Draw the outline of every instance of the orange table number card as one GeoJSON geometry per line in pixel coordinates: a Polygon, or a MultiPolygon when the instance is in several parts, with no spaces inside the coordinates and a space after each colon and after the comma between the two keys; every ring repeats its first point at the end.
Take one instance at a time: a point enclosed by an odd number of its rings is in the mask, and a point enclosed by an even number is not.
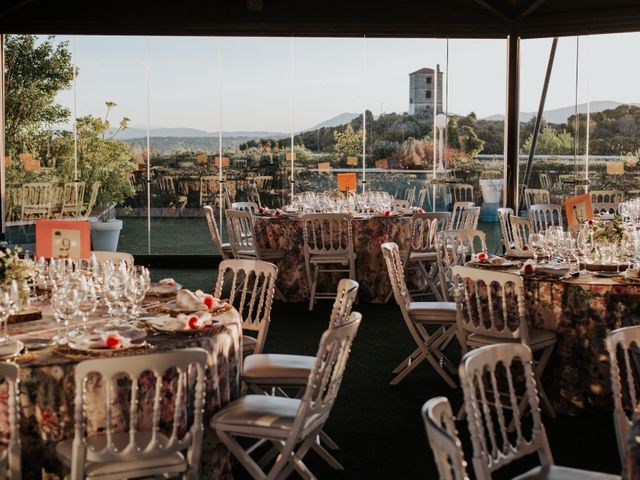
{"type": "Polygon", "coordinates": [[[222,167],[229,167],[230,165],[230,158],[228,157],[220,157],[216,156],[215,159],[215,166],[219,168],[222,161],[222,167]]]}
{"type": "Polygon", "coordinates": [[[53,258],[89,259],[91,250],[90,243],[90,221],[42,220],[38,220],[36,223],[36,257],[53,258]]]}
{"type": "Polygon", "coordinates": [[[322,163],[318,163],[318,170],[323,171],[321,172],[326,172],[331,170],[331,167],[330,162],[320,162],[322,163]]]}
{"type": "Polygon", "coordinates": [[[578,227],[586,221],[592,219],[593,213],[590,195],[588,193],[568,199],[565,203],[565,208],[569,230],[578,227]]]}
{"type": "Polygon", "coordinates": [[[285,156],[286,156],[286,161],[296,160],[296,153],[294,152],[287,152],[285,156]]]}
{"type": "Polygon", "coordinates": [[[379,169],[387,169],[389,168],[387,159],[380,159],[375,161],[375,167],[379,169]]]}
{"type": "Polygon", "coordinates": [[[606,168],[607,174],[612,175],[623,175],[624,173],[624,162],[609,162],[606,164],[606,168]]]}
{"type": "Polygon", "coordinates": [[[359,157],[353,156],[348,156],[346,160],[346,164],[350,166],[358,166],[359,163],[358,158],[359,157]]]}
{"type": "Polygon", "coordinates": [[[357,187],[357,180],[356,173],[342,173],[337,175],[338,191],[343,192],[352,192],[356,191],[357,187]]]}

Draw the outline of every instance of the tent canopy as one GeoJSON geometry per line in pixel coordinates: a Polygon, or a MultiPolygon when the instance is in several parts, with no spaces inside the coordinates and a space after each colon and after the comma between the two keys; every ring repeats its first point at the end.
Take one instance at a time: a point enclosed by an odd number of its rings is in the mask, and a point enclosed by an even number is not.
{"type": "Polygon", "coordinates": [[[403,0],[399,2],[380,0],[186,0],[179,1],[159,0],[112,0],[107,3],[83,0],[2,0],[0,7],[0,31],[7,33],[136,35],[227,35],[274,36],[278,35],[321,36],[421,37],[502,38],[512,33],[525,38],[634,31],[640,28],[640,3],[636,0],[403,0]]]}

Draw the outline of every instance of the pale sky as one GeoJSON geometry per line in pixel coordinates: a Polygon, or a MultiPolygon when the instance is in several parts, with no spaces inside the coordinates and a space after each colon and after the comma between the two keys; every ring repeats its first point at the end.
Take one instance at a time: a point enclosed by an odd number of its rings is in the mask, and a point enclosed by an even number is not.
{"type": "MultiPolygon", "coordinates": [[[[303,130],[344,112],[361,112],[364,107],[375,112],[403,112],[408,110],[408,74],[416,69],[438,65],[445,71],[447,59],[447,42],[441,39],[369,39],[224,37],[149,37],[149,121],[152,126],[195,128],[210,131],[218,131],[221,117],[224,131],[291,131],[303,130]]],[[[80,71],[77,81],[77,115],[104,114],[106,99],[118,103],[111,119],[127,115],[133,125],[145,125],[147,120],[145,67],[146,37],[76,36],[75,41],[76,61],[80,71]]],[[[449,40],[449,112],[463,114],[474,110],[479,118],[504,112],[506,40],[453,40],[449,40]]],[[[590,100],[613,100],[623,102],[639,102],[640,63],[633,61],[640,45],[640,33],[584,37],[580,38],[579,102],[590,100]]],[[[523,40],[521,62],[521,111],[536,111],[552,39],[523,40]]],[[[547,99],[547,110],[572,105],[575,97],[576,37],[560,38],[551,84],[547,99]]],[[[73,96],[69,90],[58,97],[60,102],[71,107],[73,96]]],[[[72,37],[59,35],[58,40],[68,40],[72,45],[72,37]]]]}

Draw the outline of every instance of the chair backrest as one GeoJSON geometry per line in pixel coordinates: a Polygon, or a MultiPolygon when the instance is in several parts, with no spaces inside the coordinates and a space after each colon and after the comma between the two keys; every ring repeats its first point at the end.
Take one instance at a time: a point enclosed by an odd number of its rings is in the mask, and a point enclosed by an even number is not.
{"type": "Polygon", "coordinates": [[[563,227],[562,208],[560,205],[554,204],[534,204],[530,206],[528,211],[530,219],[532,223],[533,230],[538,233],[545,232],[550,226],[558,226],[563,227]]]}
{"type": "Polygon", "coordinates": [[[411,297],[405,281],[405,276],[404,269],[398,247],[394,242],[382,243],[381,248],[387,269],[390,281],[396,302],[401,308],[405,321],[408,314],[407,306],[411,301],[411,297]]]}
{"type": "Polygon", "coordinates": [[[99,263],[104,263],[109,261],[117,264],[120,262],[124,261],[128,267],[132,267],[134,264],[134,257],[132,254],[124,252],[100,251],[91,251],[92,255],[95,255],[96,259],[99,263]]]}
{"type": "Polygon", "coordinates": [[[497,214],[500,224],[502,239],[505,251],[507,251],[514,247],[514,242],[513,235],[511,227],[510,218],[514,213],[513,209],[509,208],[497,208],[497,214]]]}
{"type": "Polygon", "coordinates": [[[403,208],[405,209],[410,207],[410,202],[406,200],[400,199],[393,199],[391,207],[393,208],[391,209],[398,208],[403,208]]]}
{"type": "Polygon", "coordinates": [[[624,201],[624,192],[617,190],[593,190],[589,192],[592,204],[601,203],[619,203],[624,201]]]}
{"type": "Polygon", "coordinates": [[[435,219],[431,219],[426,213],[415,213],[412,217],[410,227],[410,243],[407,257],[408,259],[413,252],[419,253],[430,252],[434,252],[434,243],[435,235],[438,230],[438,221],[435,219]]]}
{"type": "Polygon", "coordinates": [[[34,215],[40,218],[48,218],[52,206],[53,196],[53,186],[49,183],[26,183],[22,185],[21,206],[21,218],[29,217],[34,215]]]}
{"type": "Polygon", "coordinates": [[[478,223],[480,215],[481,207],[467,207],[462,210],[460,215],[460,219],[458,229],[467,230],[473,230],[477,228],[478,223]]]}
{"type": "Polygon", "coordinates": [[[609,333],[606,339],[606,345],[609,356],[612,388],[614,404],[614,410],[613,415],[619,453],[623,464],[628,450],[629,434],[638,404],[640,380],[640,367],[638,356],[640,352],[640,326],[632,326],[614,330],[609,333]]]}
{"type": "Polygon", "coordinates": [[[228,258],[227,254],[223,248],[223,244],[217,224],[214,211],[212,207],[206,204],[203,208],[205,216],[208,226],[211,237],[218,252],[221,256],[223,260],[228,258]]]}
{"type": "Polygon", "coordinates": [[[524,246],[528,243],[528,239],[530,234],[532,230],[532,225],[530,220],[526,218],[515,216],[511,216],[510,219],[511,229],[513,237],[513,248],[516,250],[523,250],[524,246]]]}
{"type": "Polygon", "coordinates": [[[483,347],[470,351],[463,357],[459,369],[459,374],[464,394],[464,402],[473,448],[473,464],[475,475],[478,480],[491,480],[491,473],[511,462],[536,452],[543,467],[553,466],[553,460],[545,430],[541,420],[536,384],[533,371],[531,351],[528,346],[518,343],[502,343],[483,347]],[[524,403],[524,412],[519,407],[520,397],[524,403]],[[507,431],[510,425],[515,430],[512,434],[507,431]]]}
{"type": "Polygon", "coordinates": [[[443,296],[447,301],[450,297],[448,287],[451,282],[451,269],[457,265],[463,265],[466,261],[468,256],[487,250],[485,233],[479,230],[448,230],[436,233],[435,242],[441,286],[443,296]]]}
{"type": "Polygon", "coordinates": [[[417,187],[413,186],[406,189],[405,194],[405,199],[407,202],[409,207],[413,205],[415,198],[416,192],[416,188],[417,187]]]}
{"type": "Polygon", "coordinates": [[[442,231],[448,229],[449,222],[451,221],[451,212],[425,212],[426,218],[433,220],[437,220],[437,231],[442,231]]]}
{"type": "Polygon", "coordinates": [[[79,363],[75,369],[75,396],[74,437],[72,447],[71,478],[84,478],[84,468],[86,461],[97,462],[114,462],[137,461],[165,456],[188,449],[187,459],[193,474],[197,475],[202,445],[205,375],[209,354],[201,348],[189,348],[145,355],[113,357],[88,360],[79,363]],[[106,412],[104,446],[99,449],[86,446],[86,383],[98,381],[95,374],[100,375],[100,382],[105,393],[104,408],[106,412]],[[112,404],[117,384],[127,377],[131,382],[129,396],[128,429],[123,436],[112,420],[112,404]],[[148,375],[153,375],[156,386],[153,390],[152,412],[143,411],[151,421],[151,425],[139,430],[139,400],[139,383],[149,383],[148,375]],[[169,380],[163,380],[168,371],[175,373],[170,381],[176,389],[172,405],[166,405],[162,387],[169,380]],[[160,429],[161,410],[171,408],[173,413],[170,424],[170,434],[164,435],[160,429]],[[189,387],[195,373],[195,387],[189,387]],[[136,439],[141,440],[147,444],[137,444],[136,439]],[[192,425],[187,429],[188,420],[192,425]]]}
{"type": "Polygon", "coordinates": [[[233,210],[226,210],[227,230],[232,251],[235,258],[259,258],[259,251],[257,248],[253,219],[253,215],[247,211],[233,210]]]}
{"type": "Polygon", "coordinates": [[[529,209],[531,205],[538,204],[551,204],[551,199],[549,190],[543,189],[534,189],[526,188],[524,191],[524,197],[526,208],[529,209]]]}
{"type": "Polygon", "coordinates": [[[593,202],[592,207],[593,213],[597,215],[602,214],[617,214],[618,209],[619,207],[619,203],[603,202],[593,202]]]}
{"type": "Polygon", "coordinates": [[[453,183],[450,187],[454,204],[455,202],[474,202],[473,193],[473,186],[469,184],[457,183],[453,183]]]}
{"type": "Polygon", "coordinates": [[[92,185],[89,200],[87,204],[83,213],[84,218],[88,218],[92,211],[96,203],[98,194],[100,189],[102,185],[102,181],[95,181],[92,185]]]}
{"type": "MultiPolygon", "coordinates": [[[[9,362],[0,362],[0,378],[4,383],[3,387],[0,383],[0,388],[6,388],[7,414],[5,421],[8,421],[8,432],[2,432],[0,439],[6,446],[7,463],[8,471],[0,471],[0,478],[7,478],[10,480],[19,480],[21,477],[21,454],[18,401],[19,368],[17,364],[9,362]],[[2,438],[6,434],[8,434],[8,438],[2,438]]],[[[3,455],[2,450],[4,448],[0,446],[0,459],[3,455]]]]}
{"type": "Polygon", "coordinates": [[[85,188],[85,182],[79,181],[81,182],[68,182],[64,183],[61,203],[62,201],[62,212],[65,213],[66,209],[72,209],[76,211],[83,205],[85,188]]]}
{"type": "Polygon", "coordinates": [[[457,312],[457,323],[461,339],[468,334],[476,334],[497,339],[518,339],[527,344],[529,339],[525,315],[525,307],[522,277],[510,273],[460,266],[454,266],[452,270],[452,274],[457,312]]]}
{"type": "Polygon", "coordinates": [[[257,205],[258,209],[262,207],[262,205],[261,198],[259,192],[255,189],[255,185],[247,194],[247,200],[257,205]]]}
{"type": "Polygon", "coordinates": [[[261,353],[265,342],[270,321],[271,309],[278,270],[275,265],[265,261],[245,259],[228,259],[221,262],[218,268],[218,274],[214,294],[215,298],[222,298],[225,280],[230,277],[230,291],[228,297],[229,302],[235,307],[241,317],[243,331],[256,332],[256,342],[253,353],[261,353]]]}
{"type": "Polygon", "coordinates": [[[542,189],[551,190],[552,188],[552,183],[549,174],[545,173],[540,173],[539,176],[540,185],[542,189]]]}
{"type": "Polygon", "coordinates": [[[305,256],[314,255],[342,255],[352,258],[354,254],[352,226],[352,219],[351,215],[343,213],[314,213],[302,215],[303,227],[303,236],[305,256]]]}
{"type": "Polygon", "coordinates": [[[248,201],[246,202],[233,202],[230,207],[234,210],[247,211],[253,214],[257,214],[259,208],[257,204],[253,202],[248,201]]]}
{"type": "Polygon", "coordinates": [[[425,206],[425,202],[429,196],[429,187],[424,187],[419,190],[417,200],[416,206],[422,208],[426,207],[425,206]]]}
{"type": "Polygon", "coordinates": [[[330,413],[338,393],[354,338],[357,333],[362,317],[360,313],[352,312],[349,321],[342,325],[333,327],[325,331],[321,338],[314,365],[309,376],[304,395],[301,401],[291,433],[291,437],[297,437],[301,431],[312,431],[319,426],[323,425],[330,413]]]}
{"type": "Polygon", "coordinates": [[[162,176],[157,179],[157,183],[159,192],[164,194],[175,195],[176,191],[173,177],[169,176],[162,176]]]}
{"type": "Polygon", "coordinates": [[[220,180],[218,176],[204,176],[200,178],[199,194],[200,198],[200,205],[203,206],[212,202],[217,195],[218,191],[220,187],[220,180]]]}
{"type": "Polygon", "coordinates": [[[440,480],[469,480],[466,470],[466,464],[462,447],[456,428],[450,404],[446,397],[435,397],[424,404],[421,411],[427,435],[438,471],[440,480]]]}
{"type": "Polygon", "coordinates": [[[330,318],[330,326],[336,326],[344,324],[349,318],[351,314],[352,306],[356,299],[359,287],[358,282],[343,277],[339,282],[336,296],[334,301],[330,318]]]}
{"type": "Polygon", "coordinates": [[[258,192],[269,191],[271,188],[273,177],[271,176],[256,176],[254,180],[258,192]]]}
{"type": "Polygon", "coordinates": [[[463,210],[467,208],[474,207],[474,202],[468,202],[464,201],[462,202],[455,202],[453,206],[450,220],[447,230],[455,230],[460,228],[463,210]]]}

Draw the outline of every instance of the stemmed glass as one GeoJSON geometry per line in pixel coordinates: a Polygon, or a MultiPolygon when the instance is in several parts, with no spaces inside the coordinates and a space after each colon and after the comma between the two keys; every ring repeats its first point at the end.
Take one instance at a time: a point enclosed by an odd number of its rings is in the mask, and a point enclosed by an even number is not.
{"type": "Polygon", "coordinates": [[[533,253],[534,260],[537,264],[539,256],[544,256],[546,247],[546,243],[544,235],[538,233],[532,232],[529,236],[529,244],[531,248],[533,253]]]}
{"type": "Polygon", "coordinates": [[[69,332],[69,321],[65,313],[66,292],[64,288],[58,288],[58,286],[54,284],[51,293],[51,302],[54,319],[56,320],[57,331],[56,335],[52,338],[51,343],[56,344],[63,344],[67,343],[69,332]],[[64,324],[65,330],[65,334],[62,333],[61,324],[64,324]]]}
{"type": "Polygon", "coordinates": [[[83,335],[90,335],[87,326],[88,316],[95,312],[98,303],[98,299],[93,281],[89,278],[83,275],[80,280],[80,285],[78,290],[79,296],[79,301],[78,308],[81,315],[82,326],[81,331],[83,335]]]}
{"type": "Polygon", "coordinates": [[[10,339],[8,335],[8,329],[7,325],[9,316],[10,316],[16,313],[18,300],[18,288],[17,283],[14,279],[10,285],[6,285],[0,286],[0,321],[3,325],[3,332],[0,336],[0,345],[6,344],[10,342],[10,339]]]}

